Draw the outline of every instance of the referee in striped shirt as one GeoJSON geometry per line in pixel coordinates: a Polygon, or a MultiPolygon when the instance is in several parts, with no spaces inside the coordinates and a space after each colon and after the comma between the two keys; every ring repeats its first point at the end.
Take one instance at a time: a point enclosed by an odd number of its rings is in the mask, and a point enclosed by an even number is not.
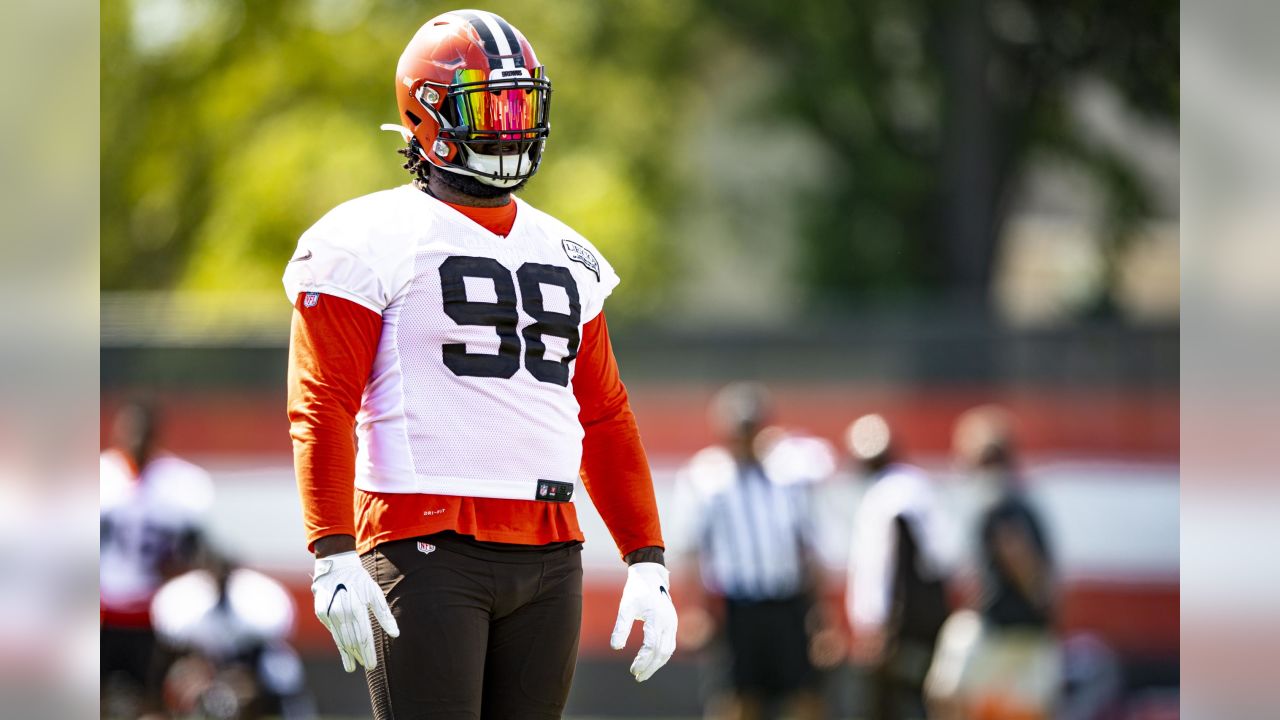
{"type": "Polygon", "coordinates": [[[810,656],[810,626],[824,626],[820,612],[812,615],[814,594],[820,583],[808,491],[813,475],[807,477],[797,452],[778,452],[766,429],[770,414],[768,394],[757,385],[739,384],[722,389],[713,402],[711,418],[725,444],[700,451],[682,472],[680,485],[688,508],[694,508],[690,535],[704,595],[703,610],[688,630],[703,637],[690,639],[695,647],[714,634],[721,634],[729,657],[728,690],[708,715],[744,719],[763,717],[767,708],[783,703],[790,704],[793,718],[825,718],[818,674],[810,656]]]}

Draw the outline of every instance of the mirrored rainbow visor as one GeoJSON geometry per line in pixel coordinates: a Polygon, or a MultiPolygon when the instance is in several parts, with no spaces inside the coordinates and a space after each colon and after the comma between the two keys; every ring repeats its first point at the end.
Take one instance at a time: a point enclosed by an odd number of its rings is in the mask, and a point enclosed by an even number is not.
{"type": "Polygon", "coordinates": [[[457,69],[446,103],[446,111],[456,125],[465,125],[471,132],[471,138],[505,141],[532,140],[546,136],[549,105],[550,83],[544,77],[543,67],[539,66],[528,72],[528,76],[513,77],[509,80],[503,79],[502,74],[513,70],[457,69]]]}

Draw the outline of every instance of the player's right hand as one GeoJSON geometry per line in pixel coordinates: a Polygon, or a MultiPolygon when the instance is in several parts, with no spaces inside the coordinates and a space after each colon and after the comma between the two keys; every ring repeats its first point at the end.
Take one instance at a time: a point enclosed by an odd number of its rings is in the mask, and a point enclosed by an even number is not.
{"type": "Polygon", "coordinates": [[[357,662],[371,670],[377,663],[369,614],[370,609],[386,633],[392,637],[398,637],[399,630],[380,588],[363,568],[359,555],[354,550],[316,559],[312,586],[316,616],[330,631],[339,650],[345,671],[354,672],[357,662]]]}

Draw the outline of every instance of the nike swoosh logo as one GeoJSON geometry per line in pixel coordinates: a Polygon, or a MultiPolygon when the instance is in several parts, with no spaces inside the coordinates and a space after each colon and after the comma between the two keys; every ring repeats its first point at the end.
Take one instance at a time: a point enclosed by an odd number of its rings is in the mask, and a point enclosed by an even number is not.
{"type": "Polygon", "coordinates": [[[330,612],[333,604],[339,592],[345,591],[346,589],[344,584],[338,584],[334,591],[329,604],[326,610],[326,616],[330,612]]]}
{"type": "Polygon", "coordinates": [[[308,250],[305,255],[304,255],[291,259],[289,263],[305,261],[311,259],[312,255],[312,251],[308,250]]]}

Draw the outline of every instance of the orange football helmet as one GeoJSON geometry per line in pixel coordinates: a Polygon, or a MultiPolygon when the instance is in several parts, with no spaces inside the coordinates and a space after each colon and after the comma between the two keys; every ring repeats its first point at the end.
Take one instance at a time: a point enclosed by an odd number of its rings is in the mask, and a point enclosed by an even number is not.
{"type": "Polygon", "coordinates": [[[422,159],[445,171],[476,177],[479,181],[495,187],[512,187],[536,173],[549,130],[549,108],[551,85],[528,40],[499,15],[479,10],[459,10],[438,15],[420,28],[401,55],[396,71],[396,93],[402,126],[396,127],[422,159]]]}

